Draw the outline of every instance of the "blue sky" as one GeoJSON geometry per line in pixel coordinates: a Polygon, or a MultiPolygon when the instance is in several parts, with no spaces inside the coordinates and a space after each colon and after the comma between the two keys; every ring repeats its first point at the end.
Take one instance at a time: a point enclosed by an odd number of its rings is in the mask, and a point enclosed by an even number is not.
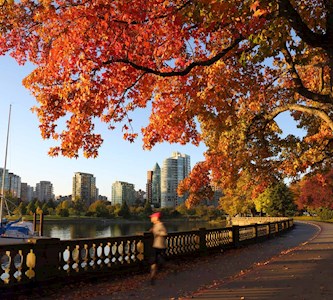
{"type": "MultiPolygon", "coordinates": [[[[56,145],[54,141],[42,139],[38,126],[39,124],[36,116],[29,109],[36,104],[35,100],[22,85],[22,79],[32,71],[32,66],[19,66],[11,57],[0,57],[0,109],[1,113],[0,120],[0,167],[3,168],[4,164],[7,126],[9,107],[12,103],[11,123],[7,164],[7,169],[20,176],[22,181],[34,186],[42,180],[52,181],[55,195],[70,195],[72,188],[72,178],[75,172],[85,172],[93,174],[96,178],[96,184],[101,194],[111,199],[111,186],[114,181],[119,180],[135,184],[136,190],[145,188],[147,171],[152,169],[156,162],[161,166],[164,159],[171,156],[172,151],[178,151],[191,156],[191,163],[192,167],[197,162],[203,160],[204,145],[197,147],[191,145],[183,146],[175,144],[171,145],[166,143],[155,146],[151,151],[143,151],[142,142],[139,138],[134,144],[124,141],[119,130],[111,131],[101,125],[96,128],[101,131],[104,142],[99,152],[99,157],[95,159],[87,159],[83,157],[76,159],[72,159],[61,157],[51,157],[47,154],[50,147],[56,145]]],[[[136,130],[142,124],[146,124],[148,112],[143,111],[136,113],[134,125],[136,130]]]]}
{"type": "MultiPolygon", "coordinates": [[[[107,130],[106,126],[100,125],[96,128],[101,131],[104,142],[99,152],[99,157],[95,159],[87,159],[83,157],[76,159],[71,159],[63,157],[51,157],[47,154],[50,147],[55,145],[54,141],[42,139],[38,128],[39,124],[36,115],[31,112],[30,108],[36,104],[35,100],[22,85],[22,79],[32,71],[32,66],[19,66],[11,57],[0,57],[0,109],[1,113],[0,122],[0,166],[3,167],[4,162],[7,126],[9,107],[12,103],[11,123],[7,164],[7,169],[20,176],[22,181],[34,186],[42,180],[52,181],[55,195],[70,195],[72,188],[72,178],[75,172],[85,172],[93,174],[96,178],[96,184],[101,194],[111,199],[111,187],[113,182],[117,180],[124,181],[135,184],[136,190],[141,189],[145,190],[147,171],[152,169],[156,162],[161,165],[164,159],[171,156],[172,151],[178,151],[191,156],[191,167],[197,162],[203,160],[204,145],[197,147],[190,145],[184,146],[166,143],[157,145],[150,151],[143,151],[141,139],[132,144],[123,140],[120,130],[113,131],[107,130]]],[[[287,113],[277,117],[278,122],[285,134],[294,133],[302,133],[297,130],[294,123],[287,113]]],[[[134,129],[139,132],[140,125],[146,125],[148,116],[148,111],[141,111],[134,114],[134,129]]]]}

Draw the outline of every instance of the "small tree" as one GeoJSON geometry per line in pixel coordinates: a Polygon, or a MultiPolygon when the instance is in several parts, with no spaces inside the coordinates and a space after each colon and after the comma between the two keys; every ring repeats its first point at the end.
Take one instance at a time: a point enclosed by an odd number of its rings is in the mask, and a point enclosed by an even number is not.
{"type": "Polygon", "coordinates": [[[31,201],[27,206],[27,213],[31,215],[35,213],[36,212],[35,201],[31,201]]]}
{"type": "Polygon", "coordinates": [[[60,202],[56,208],[56,214],[63,217],[67,217],[69,216],[69,212],[70,204],[68,200],[67,200],[60,202]]]}
{"type": "Polygon", "coordinates": [[[21,202],[17,208],[16,210],[18,214],[25,215],[27,212],[27,205],[23,202],[21,202]]]}
{"type": "Polygon", "coordinates": [[[144,215],[149,216],[152,212],[151,204],[150,204],[148,200],[145,201],[144,209],[143,211],[144,215]]]}
{"type": "Polygon", "coordinates": [[[325,220],[325,221],[333,219],[333,210],[325,207],[320,207],[322,208],[316,209],[316,211],[321,220],[325,220]]]}
{"type": "Polygon", "coordinates": [[[258,209],[262,212],[266,213],[271,216],[293,216],[296,210],[296,206],[294,202],[294,198],[292,193],[288,186],[282,182],[279,183],[268,188],[261,194],[257,197],[255,201],[256,207],[258,209]]]}
{"type": "Polygon", "coordinates": [[[109,217],[115,217],[117,216],[120,209],[120,207],[117,203],[117,205],[107,205],[107,206],[109,217]]]}
{"type": "Polygon", "coordinates": [[[123,202],[118,213],[118,215],[124,218],[129,218],[130,216],[130,211],[126,201],[123,201],[123,202]]]}
{"type": "Polygon", "coordinates": [[[48,203],[44,203],[42,207],[42,210],[43,214],[46,214],[44,215],[49,214],[49,208],[48,203]]]}
{"type": "Polygon", "coordinates": [[[256,211],[262,215],[263,213],[266,214],[268,210],[271,203],[271,199],[270,197],[272,188],[266,188],[265,191],[258,195],[258,197],[254,199],[254,202],[256,211]]]}
{"type": "Polygon", "coordinates": [[[47,204],[48,208],[52,208],[55,209],[57,205],[56,204],[54,200],[50,199],[47,201],[47,204]]]}
{"type": "Polygon", "coordinates": [[[85,213],[87,209],[85,203],[83,199],[82,201],[82,199],[78,197],[78,198],[73,201],[72,204],[73,212],[77,215],[81,215],[81,213],[85,213]]]}
{"type": "Polygon", "coordinates": [[[97,217],[109,217],[109,213],[106,202],[104,201],[98,200],[94,202],[89,206],[88,212],[97,217]]]}
{"type": "Polygon", "coordinates": [[[58,208],[56,209],[57,215],[58,215],[62,217],[68,217],[69,215],[69,209],[67,208],[62,208],[58,209],[58,208]]]}

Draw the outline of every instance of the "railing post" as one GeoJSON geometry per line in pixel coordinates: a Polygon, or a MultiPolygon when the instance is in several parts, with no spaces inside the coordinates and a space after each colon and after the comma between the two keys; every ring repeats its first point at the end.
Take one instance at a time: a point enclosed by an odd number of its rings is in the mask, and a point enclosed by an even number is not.
{"type": "Polygon", "coordinates": [[[257,243],[259,239],[258,232],[258,223],[256,223],[254,224],[255,228],[254,226],[255,232],[255,240],[257,243]]]}
{"type": "Polygon", "coordinates": [[[33,214],[33,231],[36,232],[37,230],[37,216],[36,212],[34,213],[33,214]]]}
{"type": "Polygon", "coordinates": [[[294,225],[294,219],[289,219],[288,222],[288,228],[291,229],[294,225]]]}
{"type": "Polygon", "coordinates": [[[205,255],[207,253],[206,236],[206,228],[199,228],[199,249],[201,254],[205,255]]]}
{"type": "Polygon", "coordinates": [[[36,257],[36,263],[35,270],[36,274],[35,278],[37,282],[46,281],[53,279],[60,275],[59,266],[60,241],[60,239],[56,238],[46,238],[38,239],[38,237],[35,241],[35,245],[34,250],[36,257]]]}
{"type": "Polygon", "coordinates": [[[234,248],[238,248],[240,245],[239,236],[240,238],[239,229],[239,225],[233,225],[232,228],[232,232],[233,244],[234,248]]]}
{"type": "Polygon", "coordinates": [[[269,230],[268,237],[271,238],[272,236],[271,223],[272,222],[268,222],[269,230]]]}
{"type": "Polygon", "coordinates": [[[277,221],[275,224],[275,235],[278,235],[280,230],[279,229],[279,224],[277,221]]]}
{"type": "Polygon", "coordinates": [[[43,227],[44,223],[44,217],[43,213],[40,213],[39,229],[39,236],[43,236],[43,232],[44,226],[43,227]]]}
{"type": "Polygon", "coordinates": [[[144,263],[145,261],[148,265],[149,263],[149,262],[152,257],[152,250],[153,238],[153,234],[150,232],[144,232],[143,236],[144,244],[144,263]]]}

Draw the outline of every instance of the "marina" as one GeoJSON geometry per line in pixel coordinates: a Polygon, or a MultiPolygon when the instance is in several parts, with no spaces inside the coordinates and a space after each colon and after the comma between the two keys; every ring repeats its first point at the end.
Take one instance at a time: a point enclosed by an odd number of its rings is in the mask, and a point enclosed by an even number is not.
{"type": "Polygon", "coordinates": [[[22,216],[18,216],[15,220],[10,221],[6,218],[12,216],[12,212],[9,208],[9,204],[14,205],[10,201],[6,199],[6,192],[5,188],[6,184],[6,172],[8,149],[9,134],[11,115],[11,104],[9,110],[7,130],[6,143],[5,151],[4,166],[2,170],[1,192],[0,207],[0,243],[5,244],[21,243],[27,241],[29,238],[42,235],[42,228],[43,218],[42,213],[40,216],[39,229],[38,233],[36,229],[37,223],[37,214],[34,214],[34,219],[33,223],[25,220],[22,216]]]}

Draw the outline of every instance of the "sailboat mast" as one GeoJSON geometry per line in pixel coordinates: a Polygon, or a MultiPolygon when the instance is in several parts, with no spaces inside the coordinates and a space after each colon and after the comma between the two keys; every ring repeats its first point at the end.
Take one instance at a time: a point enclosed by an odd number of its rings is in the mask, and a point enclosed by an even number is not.
{"type": "Polygon", "coordinates": [[[0,211],[0,223],[2,226],[3,211],[3,207],[5,200],[4,190],[5,186],[5,175],[7,160],[8,145],[9,137],[10,120],[11,114],[11,106],[10,104],[9,111],[8,123],[7,132],[6,144],[5,153],[5,157],[4,166],[2,174],[2,181],[1,192],[0,211]]]}

